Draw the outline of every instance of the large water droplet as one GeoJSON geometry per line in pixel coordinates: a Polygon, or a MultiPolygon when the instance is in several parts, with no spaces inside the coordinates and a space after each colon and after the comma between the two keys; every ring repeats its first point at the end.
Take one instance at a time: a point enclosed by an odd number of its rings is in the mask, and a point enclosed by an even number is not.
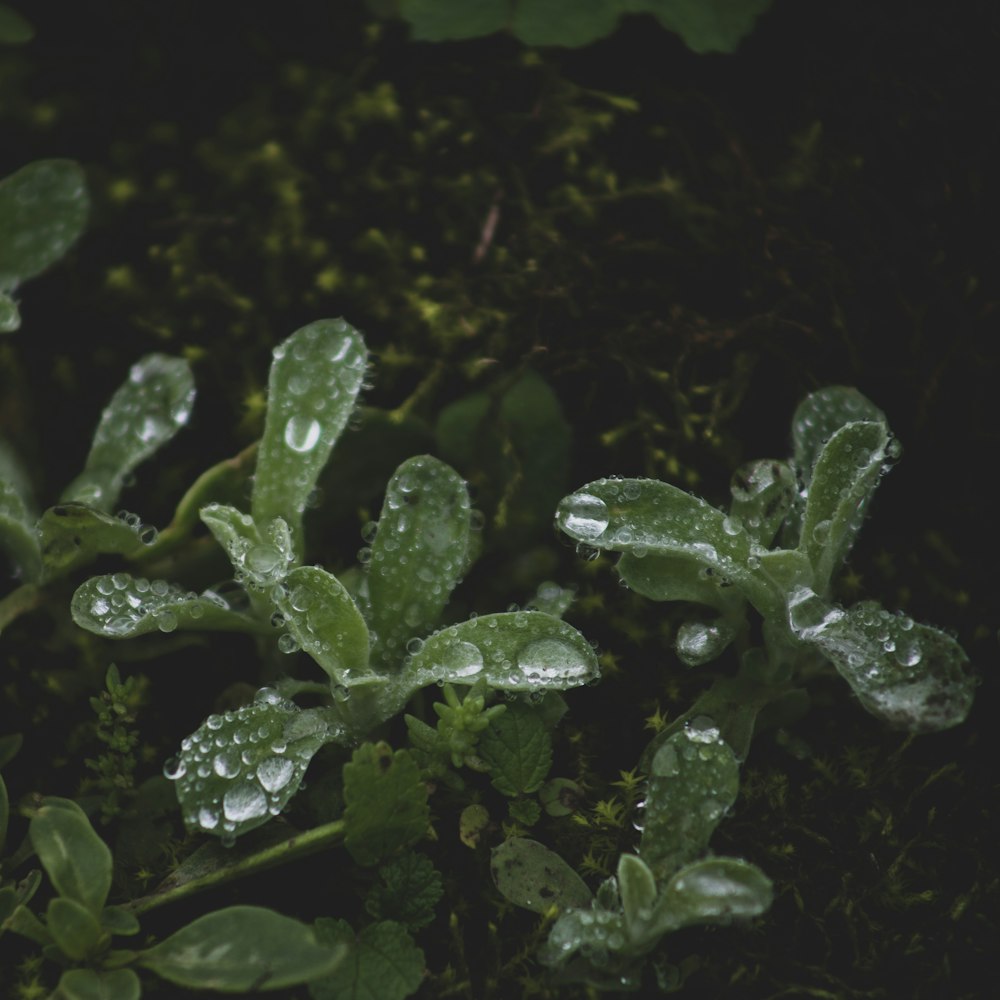
{"type": "Polygon", "coordinates": [[[546,638],[529,643],[517,653],[517,665],[525,680],[530,684],[570,681],[586,677],[590,673],[588,664],[577,649],[561,639],[546,638]]]}
{"type": "Polygon", "coordinates": [[[479,673],[483,668],[484,661],[482,651],[472,643],[464,641],[458,641],[453,643],[448,647],[446,665],[450,677],[468,677],[479,673]]]}
{"type": "Polygon", "coordinates": [[[223,809],[226,819],[234,823],[244,822],[264,815],[267,811],[267,801],[262,789],[255,784],[244,782],[229,789],[223,797],[223,809]]]}
{"type": "Polygon", "coordinates": [[[321,427],[319,421],[309,416],[295,415],[290,417],[285,426],[284,437],[286,445],[294,451],[304,453],[312,450],[318,442],[321,434],[321,427]]]}
{"type": "Polygon", "coordinates": [[[280,757],[272,757],[266,759],[259,764],[257,770],[257,777],[263,787],[267,792],[276,793],[282,790],[291,779],[294,773],[294,766],[291,760],[280,757]]]}
{"type": "Polygon", "coordinates": [[[608,527],[609,513],[606,503],[598,497],[585,493],[575,493],[563,499],[559,506],[559,514],[564,530],[575,538],[586,541],[592,541],[600,537],[608,527]]]}

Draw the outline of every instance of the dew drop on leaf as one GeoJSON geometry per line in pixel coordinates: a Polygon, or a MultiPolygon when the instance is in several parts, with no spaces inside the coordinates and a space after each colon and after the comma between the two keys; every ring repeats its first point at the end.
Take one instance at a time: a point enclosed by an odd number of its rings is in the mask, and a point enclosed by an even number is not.
{"type": "Polygon", "coordinates": [[[598,497],[585,493],[574,493],[562,500],[559,506],[558,514],[564,530],[572,536],[580,540],[593,541],[602,535],[608,526],[609,520],[609,511],[604,501],[598,497]]]}

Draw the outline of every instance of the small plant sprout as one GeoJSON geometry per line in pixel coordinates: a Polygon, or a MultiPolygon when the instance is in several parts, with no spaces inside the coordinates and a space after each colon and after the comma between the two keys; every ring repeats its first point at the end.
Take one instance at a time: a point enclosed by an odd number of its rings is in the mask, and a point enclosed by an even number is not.
{"type": "Polygon", "coordinates": [[[199,594],[171,582],[117,573],[85,580],[72,599],[73,620],[93,633],[118,640],[173,629],[239,630],[263,637],[283,652],[305,651],[326,675],[326,683],[279,680],[242,708],[211,716],[185,740],[164,771],[175,782],[186,825],[229,841],[280,813],[298,789],[311,758],[325,744],[355,745],[380,724],[398,715],[417,691],[429,685],[479,686],[463,705],[453,693],[444,707],[441,732],[452,758],[462,758],[495,713],[481,702],[486,690],[529,693],[561,690],[593,680],[599,671],[592,647],[571,626],[542,611],[506,612],[443,625],[449,597],[474,559],[474,533],[467,486],[452,468],[429,454],[406,459],[389,480],[378,524],[365,531],[371,547],[363,571],[345,575],[352,588],[325,568],[304,564],[303,512],[333,447],[352,415],[367,371],[367,351],[360,333],[342,319],[318,321],[302,328],[274,349],[264,430],[257,453],[249,512],[214,498],[208,485],[194,488],[182,507],[196,512],[232,561],[235,589],[225,598],[213,591],[199,594]],[[324,693],[322,704],[302,710],[293,699],[299,692],[324,693]]]}
{"type": "Polygon", "coordinates": [[[975,683],[962,648],[949,634],[867,601],[845,608],[833,602],[832,583],[860,528],[876,485],[900,451],[882,412],[854,388],[830,387],[811,394],[798,407],[792,421],[793,458],[750,462],[732,477],[730,510],[721,510],[667,483],[644,479],[600,479],[562,499],[555,518],[559,528],[584,547],[621,553],[616,567],[624,584],[652,600],[685,602],[693,616],[675,632],[676,656],[690,668],[709,662],[733,646],[742,665],[736,675],[720,677],[690,710],[657,734],[640,761],[648,784],[636,824],[641,832],[635,853],[622,854],[616,872],[593,896],[563,859],[534,841],[514,837],[494,851],[494,877],[499,890],[515,903],[543,913],[554,904],[560,911],[540,957],[561,978],[613,989],[637,988],[643,960],[665,933],[693,923],[719,923],[763,913],[771,903],[771,882],[747,861],[706,855],[710,836],[737,798],[740,763],[746,756],[759,710],[780,699],[802,700],[804,679],[825,663],[845,679],[864,708],[894,727],[922,734],[960,725],[971,707],[975,683]],[[763,620],[758,628],[751,626],[751,609],[763,620]]]}

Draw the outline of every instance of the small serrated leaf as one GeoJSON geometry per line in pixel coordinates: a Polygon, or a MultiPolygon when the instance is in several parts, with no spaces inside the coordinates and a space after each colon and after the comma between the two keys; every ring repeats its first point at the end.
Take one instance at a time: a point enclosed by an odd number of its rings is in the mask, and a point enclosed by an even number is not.
{"type": "Polygon", "coordinates": [[[322,941],[308,925],[265,908],[250,906],[231,906],[202,916],[148,950],[139,953],[138,963],[170,982],[187,987],[235,993],[262,989],[275,990],[310,981],[333,972],[345,958],[348,950],[341,945],[322,941]]]}
{"type": "Polygon", "coordinates": [[[437,623],[455,585],[467,567],[470,530],[470,504],[465,482],[450,466],[426,454],[409,459],[398,468],[388,484],[369,564],[368,587],[371,620],[377,641],[372,653],[376,665],[384,669],[400,667],[408,638],[425,634],[437,623]]]}
{"type": "Polygon", "coordinates": [[[188,422],[195,395],[195,389],[192,372],[186,360],[161,354],[150,354],[131,366],[129,377],[115,393],[102,414],[83,471],[63,492],[62,500],[84,503],[107,513],[115,504],[126,479],[135,468],[170,440],[188,422]]]}
{"type": "Polygon", "coordinates": [[[502,793],[511,797],[536,791],[540,788],[548,773],[552,758],[551,738],[538,714],[528,705],[514,703],[507,706],[507,710],[495,718],[479,739],[478,752],[489,768],[493,785],[502,793]]]}
{"type": "Polygon", "coordinates": [[[393,921],[382,921],[365,928],[357,936],[345,920],[320,917],[314,924],[317,940],[330,946],[345,948],[346,958],[332,974],[310,981],[309,992],[313,1000],[361,1000],[367,998],[382,1000],[404,1000],[418,990],[424,976],[424,956],[403,926],[393,921]]]}
{"type": "Polygon", "coordinates": [[[563,910],[588,907],[593,899],[591,891],[576,872],[557,854],[539,842],[526,838],[511,838],[491,851],[491,871],[496,888],[513,903],[538,913],[544,913],[553,905],[563,910]]]}
{"type": "Polygon", "coordinates": [[[296,331],[274,349],[268,389],[268,408],[256,466],[251,511],[257,524],[267,524],[280,516],[289,525],[298,559],[302,553],[302,516],[308,499],[336,441],[352,413],[366,372],[367,352],[361,334],[343,319],[318,320],[296,331]]]}
{"type": "Polygon", "coordinates": [[[379,869],[379,883],[369,891],[365,905],[367,911],[373,918],[395,920],[414,930],[431,923],[434,918],[434,908],[443,894],[442,877],[428,857],[411,851],[389,861],[379,869]]]}
{"type": "Polygon", "coordinates": [[[426,787],[421,779],[419,769],[410,754],[404,750],[393,751],[385,742],[364,744],[353,753],[351,761],[344,765],[345,844],[357,864],[371,867],[397,850],[410,845],[426,833],[429,822],[426,787]]]}
{"type": "Polygon", "coordinates": [[[117,573],[87,579],[75,592],[71,602],[72,618],[77,625],[95,634],[114,639],[130,638],[155,631],[170,632],[176,629],[234,631],[271,634],[270,626],[232,610],[223,598],[211,591],[200,595],[163,580],[149,580],[124,573],[117,573]]]}

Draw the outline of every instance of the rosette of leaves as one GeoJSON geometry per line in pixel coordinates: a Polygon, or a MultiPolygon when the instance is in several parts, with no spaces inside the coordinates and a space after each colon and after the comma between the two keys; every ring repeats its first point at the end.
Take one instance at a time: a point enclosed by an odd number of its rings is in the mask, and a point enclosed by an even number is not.
{"type": "MultiPolygon", "coordinates": [[[[467,485],[450,466],[428,454],[403,460],[387,485],[379,521],[365,532],[370,542],[351,588],[322,566],[304,565],[303,513],[330,452],[352,414],[367,371],[367,350],[359,332],[340,319],[319,321],[302,328],[274,349],[263,438],[257,450],[249,512],[213,499],[195,487],[183,507],[196,513],[225,550],[233,566],[235,584],[245,592],[246,611],[236,611],[216,593],[196,594],[170,581],[138,579],[124,573],[92,578],[81,585],[72,599],[73,618],[83,629],[120,640],[160,629],[234,629],[270,636],[282,652],[305,651],[327,676],[325,704],[302,710],[278,686],[262,690],[251,705],[209,719],[184,742],[165,772],[175,780],[186,824],[229,841],[280,812],[296,792],[312,756],[326,743],[355,744],[380,723],[398,714],[416,691],[434,682],[468,686],[480,682],[492,690],[540,692],[582,684],[597,677],[597,661],[591,646],[569,625],[542,611],[507,612],[442,626],[450,596],[474,558],[475,540],[467,485]]],[[[292,695],[304,685],[292,681],[283,689],[292,695]]]]}
{"type": "MultiPolygon", "coordinates": [[[[40,274],[65,254],[84,230],[89,209],[89,201],[83,173],[79,165],[70,160],[50,159],[30,163],[0,181],[0,333],[15,331],[20,327],[21,319],[13,294],[23,282],[40,274]]],[[[29,24],[6,5],[0,5],[0,43],[20,44],[30,39],[32,32],[29,24]]]]}
{"type": "MultiPolygon", "coordinates": [[[[724,512],[668,483],[643,479],[603,479],[588,484],[560,501],[556,521],[561,530],[587,547],[621,553],[616,567],[625,585],[656,601],[681,601],[697,609],[696,616],[677,630],[676,651],[683,661],[693,666],[714,660],[734,641],[741,648],[745,669],[738,682],[764,701],[784,690],[800,667],[824,659],[834,666],[867,710],[895,727],[915,732],[943,730],[963,722],[972,704],[974,683],[963,648],[947,633],[866,601],[844,609],[831,601],[832,580],[854,542],[878,482],[900,450],[881,411],[856,389],[834,386],[813,393],[798,406],[792,421],[793,457],[787,461],[759,460],[743,467],[732,477],[730,509],[724,512]],[[748,648],[750,609],[762,616],[763,648],[748,648]]],[[[715,702],[734,702],[730,692],[716,691],[715,702]]],[[[743,745],[748,733],[739,738],[728,733],[734,745],[743,745]]],[[[727,732],[725,713],[718,720],[727,732]]]]}
{"type": "Polygon", "coordinates": [[[737,797],[739,764],[711,718],[699,716],[661,743],[652,759],[642,811],[641,836],[637,853],[621,854],[616,873],[593,892],[565,860],[542,844],[526,838],[511,838],[493,851],[491,871],[499,891],[517,905],[542,913],[558,913],[539,957],[561,981],[580,981],[602,989],[629,990],[641,986],[644,957],[657,948],[665,934],[695,924],[724,924],[758,915],[769,909],[772,897],[771,883],[757,867],[739,858],[705,856],[710,837],[737,797]]]}

